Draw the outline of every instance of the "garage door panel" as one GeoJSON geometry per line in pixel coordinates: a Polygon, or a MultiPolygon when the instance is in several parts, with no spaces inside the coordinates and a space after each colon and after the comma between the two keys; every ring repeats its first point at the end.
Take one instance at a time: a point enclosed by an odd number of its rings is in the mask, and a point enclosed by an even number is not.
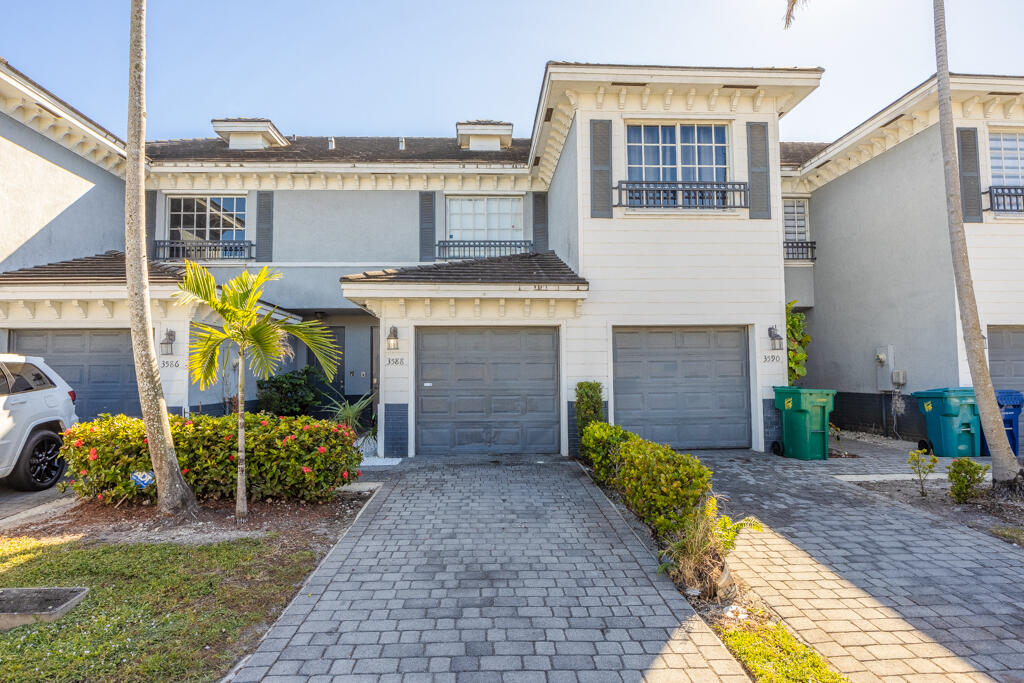
{"type": "Polygon", "coordinates": [[[77,392],[76,412],[81,420],[91,420],[101,413],[124,414],[135,416],[141,415],[131,348],[130,332],[125,329],[42,329],[38,330],[13,330],[10,334],[10,349],[15,353],[40,356],[77,392]]]}
{"type": "Polygon", "coordinates": [[[1024,326],[990,326],[987,331],[989,354],[990,371],[995,389],[1010,389],[1024,391],[1024,326]]]}
{"type": "Polygon", "coordinates": [[[744,328],[666,328],[617,328],[613,330],[614,402],[616,423],[648,439],[681,448],[749,447],[751,438],[750,393],[746,333],[744,328]]]}
{"type": "Polygon", "coordinates": [[[420,327],[416,329],[417,373],[416,450],[420,454],[479,453],[551,453],[558,452],[560,415],[557,331],[553,328],[442,328],[420,327]],[[442,403],[455,407],[451,414],[423,409],[429,402],[442,403]],[[442,366],[446,368],[444,373],[431,370],[442,366]],[[446,440],[439,437],[442,432],[450,435],[446,440]]]}
{"type": "Polygon", "coordinates": [[[422,396],[418,402],[417,407],[418,411],[426,415],[437,416],[451,416],[451,402],[447,396],[422,396]]]}

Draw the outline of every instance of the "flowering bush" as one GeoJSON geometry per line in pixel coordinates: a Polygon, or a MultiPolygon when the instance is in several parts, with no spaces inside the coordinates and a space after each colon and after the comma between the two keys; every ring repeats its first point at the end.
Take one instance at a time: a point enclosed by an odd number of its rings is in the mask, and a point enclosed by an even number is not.
{"type": "MultiPolygon", "coordinates": [[[[360,476],[361,453],[353,446],[356,435],[348,425],[314,419],[306,416],[282,417],[259,413],[245,415],[246,435],[246,464],[249,498],[254,501],[271,498],[321,502],[329,499],[335,488],[352,482],[360,476]]],[[[156,498],[156,484],[141,488],[130,478],[133,472],[152,470],[142,420],[121,415],[104,415],[94,421],[79,424],[65,431],[61,455],[67,460],[74,490],[79,496],[107,502],[156,498]]],[[[215,416],[200,415],[191,418],[171,417],[170,422],[179,463],[185,480],[200,499],[229,499],[234,497],[236,485],[237,415],[215,416]]]]}

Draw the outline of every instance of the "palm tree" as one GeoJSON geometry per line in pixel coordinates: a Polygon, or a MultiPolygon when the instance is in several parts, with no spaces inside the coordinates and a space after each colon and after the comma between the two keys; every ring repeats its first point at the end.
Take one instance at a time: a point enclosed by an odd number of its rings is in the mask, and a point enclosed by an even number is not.
{"type": "Polygon", "coordinates": [[[261,300],[266,283],[282,278],[280,273],[270,271],[265,267],[255,274],[245,271],[218,288],[213,275],[202,266],[192,262],[186,262],[186,274],[175,295],[181,304],[205,304],[221,318],[222,324],[220,329],[201,323],[193,323],[188,364],[193,382],[199,382],[201,390],[217,382],[221,353],[237,352],[237,452],[236,523],[243,524],[247,518],[244,405],[246,360],[248,366],[257,377],[264,379],[274,372],[282,360],[292,355],[292,350],[285,340],[289,334],[304,343],[316,357],[328,379],[332,379],[341,356],[328,329],[320,321],[284,322],[275,318],[276,309],[268,309],[261,300]]]}
{"type": "MultiPolygon", "coordinates": [[[[933,0],[937,89],[940,134],[944,168],[949,237],[957,299],[969,367],[982,426],[992,457],[994,486],[1011,487],[1024,491],[1024,472],[1010,448],[987,362],[977,304],[972,279],[962,213],[958,162],[955,142],[947,46],[944,0],[933,0]]],[[[786,0],[787,6],[784,22],[786,29],[792,24],[796,7],[805,4],[807,0],[786,0]]]]}
{"type": "Polygon", "coordinates": [[[197,504],[193,493],[182,477],[175,450],[159,373],[152,329],[146,246],[141,224],[144,211],[145,117],[145,26],[146,0],[132,0],[130,26],[129,94],[125,184],[125,250],[127,295],[134,361],[141,408],[158,494],[158,510],[163,514],[180,520],[197,515],[197,504]]]}

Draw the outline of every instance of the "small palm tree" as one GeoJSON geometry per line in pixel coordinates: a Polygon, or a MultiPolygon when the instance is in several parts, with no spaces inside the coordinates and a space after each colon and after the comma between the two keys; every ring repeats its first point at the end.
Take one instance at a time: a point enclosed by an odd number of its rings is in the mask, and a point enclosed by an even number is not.
{"type": "Polygon", "coordinates": [[[193,323],[188,364],[193,383],[199,383],[202,389],[216,383],[222,351],[236,351],[238,358],[238,390],[237,406],[238,420],[237,453],[236,523],[243,524],[247,518],[245,451],[244,399],[246,360],[252,373],[263,380],[271,375],[283,360],[293,353],[285,339],[290,335],[304,343],[316,357],[328,378],[333,378],[341,355],[327,328],[318,321],[291,323],[275,319],[276,309],[269,309],[260,301],[266,284],[281,278],[281,274],[265,267],[255,274],[245,271],[218,288],[213,275],[201,265],[186,261],[186,274],[176,295],[179,302],[187,304],[203,304],[219,315],[222,321],[221,329],[201,323],[193,323]]]}

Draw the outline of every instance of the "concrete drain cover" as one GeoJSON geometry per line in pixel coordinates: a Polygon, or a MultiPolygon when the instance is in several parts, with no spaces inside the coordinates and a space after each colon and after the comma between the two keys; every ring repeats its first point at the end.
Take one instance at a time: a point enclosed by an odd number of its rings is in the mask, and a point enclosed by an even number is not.
{"type": "Polygon", "coordinates": [[[85,587],[55,587],[53,588],[14,588],[0,589],[0,630],[5,630],[32,623],[55,621],[68,612],[84,598],[89,589],[85,587]]]}

